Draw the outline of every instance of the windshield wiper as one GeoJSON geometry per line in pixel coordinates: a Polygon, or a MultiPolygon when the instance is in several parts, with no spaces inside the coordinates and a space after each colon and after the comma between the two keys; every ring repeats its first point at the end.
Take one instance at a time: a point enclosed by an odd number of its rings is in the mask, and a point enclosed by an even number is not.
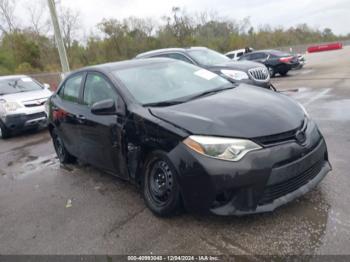
{"type": "Polygon", "coordinates": [[[143,106],[146,107],[163,107],[170,106],[178,104],[185,102],[186,101],[180,100],[175,100],[171,101],[167,101],[159,102],[144,104],[143,106]]]}
{"type": "Polygon", "coordinates": [[[232,89],[236,87],[237,86],[233,84],[231,85],[214,89],[210,90],[191,96],[187,96],[181,99],[173,100],[158,102],[153,103],[143,104],[144,107],[163,107],[175,105],[187,102],[198,98],[212,94],[213,94],[227,90],[232,89]]]}
{"type": "Polygon", "coordinates": [[[236,85],[230,85],[230,86],[218,88],[206,91],[195,95],[190,97],[187,101],[188,101],[200,98],[206,96],[214,94],[227,90],[232,89],[236,87],[236,85]]]}

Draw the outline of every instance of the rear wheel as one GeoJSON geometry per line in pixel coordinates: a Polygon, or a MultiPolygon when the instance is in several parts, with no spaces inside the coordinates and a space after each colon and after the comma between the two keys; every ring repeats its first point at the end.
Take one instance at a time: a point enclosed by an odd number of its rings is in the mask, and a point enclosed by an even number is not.
{"type": "Polygon", "coordinates": [[[147,205],[153,213],[159,216],[170,216],[175,214],[180,211],[181,205],[181,199],[179,187],[177,180],[176,172],[172,166],[172,165],[164,153],[160,152],[155,152],[150,156],[148,161],[147,161],[144,173],[143,190],[144,198],[147,205]]]}
{"type": "Polygon", "coordinates": [[[55,150],[57,155],[59,159],[62,164],[74,163],[76,160],[76,158],[69,153],[64,145],[63,140],[60,138],[55,129],[53,129],[51,133],[52,133],[52,137],[55,150]]]}
{"type": "Polygon", "coordinates": [[[11,135],[10,129],[9,131],[4,124],[0,121],[0,138],[5,139],[9,138],[11,135]]]}

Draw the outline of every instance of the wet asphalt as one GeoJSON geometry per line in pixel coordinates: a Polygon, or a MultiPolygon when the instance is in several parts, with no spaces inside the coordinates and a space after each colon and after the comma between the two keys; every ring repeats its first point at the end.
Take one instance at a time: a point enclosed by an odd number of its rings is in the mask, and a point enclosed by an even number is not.
{"type": "Polygon", "coordinates": [[[350,247],[350,131],[350,47],[343,50],[306,55],[308,63],[302,70],[292,72],[286,77],[277,77],[272,80],[277,88],[284,91],[305,105],[310,114],[319,125],[327,141],[333,170],[317,188],[303,197],[271,213],[244,217],[227,217],[201,216],[187,213],[168,219],[156,218],[146,207],[138,191],[129,184],[84,164],[60,166],[47,131],[21,134],[8,140],[0,140],[0,254],[192,254],[282,255],[287,254],[350,254],[350,247]]]}

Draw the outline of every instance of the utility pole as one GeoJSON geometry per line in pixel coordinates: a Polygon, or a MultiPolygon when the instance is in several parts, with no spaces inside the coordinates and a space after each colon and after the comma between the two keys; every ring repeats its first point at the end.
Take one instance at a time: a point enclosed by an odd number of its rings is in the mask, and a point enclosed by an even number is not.
{"type": "Polygon", "coordinates": [[[61,61],[62,71],[63,75],[66,75],[70,70],[66,51],[61,32],[57,15],[55,3],[55,0],[47,0],[49,6],[51,17],[52,22],[54,30],[55,37],[59,53],[60,61],[61,61]]]}

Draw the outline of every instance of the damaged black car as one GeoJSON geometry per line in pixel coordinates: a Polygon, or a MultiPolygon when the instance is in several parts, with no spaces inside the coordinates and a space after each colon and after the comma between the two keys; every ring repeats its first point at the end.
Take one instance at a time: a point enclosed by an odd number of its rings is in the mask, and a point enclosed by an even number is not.
{"type": "Polygon", "coordinates": [[[49,101],[49,128],[59,160],[63,163],[73,162],[78,158],[121,178],[141,186],[146,205],[157,215],[168,216],[177,213],[182,207],[197,212],[209,212],[219,215],[242,215],[272,211],[306,193],[315,187],[331,169],[325,141],[317,126],[301,105],[285,95],[245,84],[235,84],[205,69],[184,62],[163,58],[152,58],[99,65],[79,70],[67,77],[49,101]]]}

